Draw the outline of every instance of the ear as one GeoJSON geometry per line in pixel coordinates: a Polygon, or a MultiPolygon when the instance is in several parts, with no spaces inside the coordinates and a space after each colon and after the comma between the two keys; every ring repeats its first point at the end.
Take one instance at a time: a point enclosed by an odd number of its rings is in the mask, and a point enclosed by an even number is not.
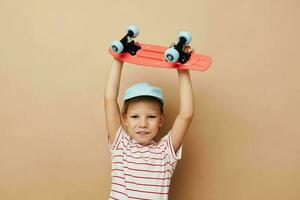
{"type": "Polygon", "coordinates": [[[160,123],[159,127],[162,127],[164,122],[164,115],[163,113],[160,117],[160,123]]]}
{"type": "Polygon", "coordinates": [[[123,114],[123,120],[125,125],[127,126],[128,124],[127,118],[126,114],[123,114]]]}
{"type": "Polygon", "coordinates": [[[127,118],[125,113],[122,113],[121,115],[121,119],[123,126],[127,126],[128,125],[127,118]]]}

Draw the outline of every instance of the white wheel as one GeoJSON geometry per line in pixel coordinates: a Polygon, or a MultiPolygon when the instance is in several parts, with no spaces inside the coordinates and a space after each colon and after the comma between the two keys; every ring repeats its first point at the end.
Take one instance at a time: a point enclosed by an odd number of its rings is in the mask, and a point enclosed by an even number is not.
{"type": "Polygon", "coordinates": [[[172,48],[167,49],[164,54],[164,58],[169,62],[174,63],[179,59],[179,53],[174,47],[170,47],[172,48]]]}
{"type": "Polygon", "coordinates": [[[180,39],[182,37],[186,39],[186,44],[189,44],[192,38],[191,39],[191,34],[189,32],[185,31],[181,31],[178,35],[178,39],[180,39]]]}
{"type": "Polygon", "coordinates": [[[120,41],[116,40],[115,40],[111,43],[111,47],[114,52],[118,54],[119,54],[123,51],[124,47],[122,43],[120,41]]]}
{"type": "Polygon", "coordinates": [[[134,37],[138,36],[139,32],[139,30],[136,26],[132,25],[127,28],[127,32],[132,31],[133,33],[133,34],[132,38],[136,38],[134,37]]]}

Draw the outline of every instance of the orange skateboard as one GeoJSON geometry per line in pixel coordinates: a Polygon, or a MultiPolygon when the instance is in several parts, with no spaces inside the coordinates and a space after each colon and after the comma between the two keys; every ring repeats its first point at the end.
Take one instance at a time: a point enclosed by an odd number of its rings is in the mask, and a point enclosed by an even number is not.
{"type": "Polygon", "coordinates": [[[191,35],[187,32],[180,32],[178,36],[179,42],[169,48],[157,45],[138,43],[131,39],[135,37],[139,34],[138,29],[134,26],[130,26],[127,30],[127,34],[119,41],[117,40],[113,41],[109,49],[109,53],[114,57],[122,61],[134,64],[139,65],[154,67],[168,68],[175,69],[186,69],[191,70],[204,71],[208,69],[212,62],[212,60],[210,57],[198,54],[193,51],[189,52],[184,52],[183,50],[186,45],[191,41],[191,35]]]}

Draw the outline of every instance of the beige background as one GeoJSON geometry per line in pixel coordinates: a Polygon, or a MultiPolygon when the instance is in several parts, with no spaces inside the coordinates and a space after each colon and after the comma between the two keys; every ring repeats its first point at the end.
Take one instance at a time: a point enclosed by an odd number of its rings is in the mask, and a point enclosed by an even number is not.
{"type": "MultiPolygon", "coordinates": [[[[299,123],[300,91],[299,18],[299,0],[251,0],[241,1],[235,0],[221,1],[213,0],[159,1],[125,0],[105,1],[52,0],[34,1],[0,0],[0,184],[0,200],[92,200],[107,199],[110,188],[110,155],[106,145],[103,99],[105,80],[110,68],[111,58],[106,49],[112,40],[121,38],[128,25],[134,24],[140,27],[139,42],[167,45],[177,40],[178,31],[189,30],[193,38],[191,45],[199,52],[213,57],[213,66],[206,72],[191,72],[196,103],[196,113],[188,135],[185,139],[183,158],[179,163],[172,183],[170,199],[175,200],[189,199],[214,200],[300,200],[300,132],[299,123]]],[[[167,99],[165,132],[170,128],[178,110],[178,86],[176,70],[140,67],[126,64],[122,76],[120,97],[129,85],[144,80],[163,88],[167,99]]]]}

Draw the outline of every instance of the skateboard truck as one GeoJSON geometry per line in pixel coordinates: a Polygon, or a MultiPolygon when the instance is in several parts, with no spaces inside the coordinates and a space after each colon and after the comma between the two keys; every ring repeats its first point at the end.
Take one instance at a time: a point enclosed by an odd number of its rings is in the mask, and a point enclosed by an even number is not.
{"type": "Polygon", "coordinates": [[[139,32],[138,28],[132,25],[127,28],[127,32],[126,34],[120,41],[116,40],[111,43],[111,47],[114,52],[118,54],[125,52],[127,52],[131,55],[135,55],[138,50],[142,48],[131,38],[135,38],[139,33],[139,32]]]}
{"type": "Polygon", "coordinates": [[[179,42],[176,44],[167,49],[164,54],[165,59],[169,62],[174,63],[177,61],[182,64],[186,63],[189,59],[191,55],[191,52],[185,52],[183,51],[184,45],[185,45],[189,44],[191,40],[191,36],[189,32],[183,31],[178,34],[178,36],[179,42]]]}

